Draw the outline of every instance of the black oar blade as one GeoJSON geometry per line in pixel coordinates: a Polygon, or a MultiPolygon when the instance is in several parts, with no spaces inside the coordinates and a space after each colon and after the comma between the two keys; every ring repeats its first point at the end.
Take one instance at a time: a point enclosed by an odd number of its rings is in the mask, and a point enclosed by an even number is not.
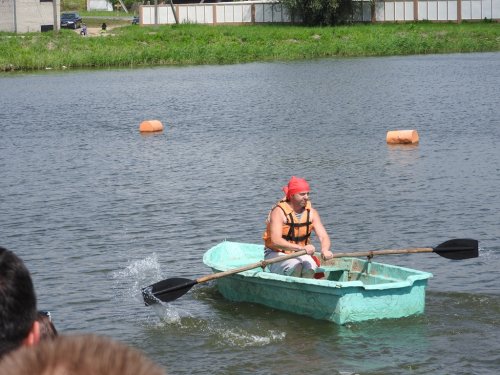
{"type": "Polygon", "coordinates": [[[198,281],[182,278],[170,278],[151,285],[142,289],[143,298],[146,306],[160,302],[158,301],[169,302],[175,300],[189,291],[198,281]]]}
{"type": "Polygon", "coordinates": [[[455,239],[444,242],[432,250],[445,258],[456,260],[460,260],[478,257],[479,253],[478,248],[478,241],[473,239],[455,239]]]}

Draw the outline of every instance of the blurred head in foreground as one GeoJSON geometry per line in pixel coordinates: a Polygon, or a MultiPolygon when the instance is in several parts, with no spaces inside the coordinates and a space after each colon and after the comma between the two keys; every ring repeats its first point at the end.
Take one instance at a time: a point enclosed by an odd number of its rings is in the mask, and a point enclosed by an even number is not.
{"type": "Polygon", "coordinates": [[[36,296],[30,273],[20,258],[12,252],[0,246],[0,358],[12,351],[22,346],[28,346],[35,345],[39,340],[39,324],[36,320],[37,316],[37,305],[36,296]]]}
{"type": "Polygon", "coordinates": [[[165,371],[139,351],[111,339],[95,335],[77,335],[65,336],[61,335],[51,340],[46,340],[31,348],[23,347],[6,355],[0,363],[0,374],[19,375],[144,375],[166,375],[165,371]]]}

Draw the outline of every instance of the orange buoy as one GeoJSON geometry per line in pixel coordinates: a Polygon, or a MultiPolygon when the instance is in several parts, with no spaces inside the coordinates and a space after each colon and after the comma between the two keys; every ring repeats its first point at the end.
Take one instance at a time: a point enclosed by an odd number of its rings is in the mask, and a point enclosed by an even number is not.
{"type": "Polygon", "coordinates": [[[146,120],[141,123],[139,128],[140,132],[155,132],[162,131],[163,127],[162,123],[158,120],[146,120]]]}
{"type": "Polygon", "coordinates": [[[397,130],[393,131],[387,131],[386,142],[389,144],[414,144],[419,142],[419,136],[417,130],[397,130]]]}

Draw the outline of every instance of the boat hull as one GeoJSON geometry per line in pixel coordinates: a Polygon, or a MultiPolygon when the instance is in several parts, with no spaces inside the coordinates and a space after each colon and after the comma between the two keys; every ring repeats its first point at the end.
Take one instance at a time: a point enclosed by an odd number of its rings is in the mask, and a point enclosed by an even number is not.
{"type": "MultiPolygon", "coordinates": [[[[261,304],[277,309],[341,324],[377,319],[398,318],[422,314],[425,307],[425,290],[428,278],[433,277],[430,273],[353,258],[337,258],[322,264],[321,269],[327,277],[321,280],[299,278],[274,274],[258,268],[218,279],[217,284],[218,289],[225,298],[232,301],[243,301],[261,304]]],[[[204,256],[204,263],[209,266],[216,272],[224,271],[257,261],[264,258],[263,246],[259,245],[230,242],[224,242],[207,251],[204,256]]]]}

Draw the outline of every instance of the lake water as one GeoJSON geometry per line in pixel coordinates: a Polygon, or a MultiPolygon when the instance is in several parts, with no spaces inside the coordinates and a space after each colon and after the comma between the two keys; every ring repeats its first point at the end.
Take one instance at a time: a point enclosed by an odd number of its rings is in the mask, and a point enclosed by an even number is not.
{"type": "Polygon", "coordinates": [[[0,75],[0,243],[21,256],[34,276],[40,309],[51,310],[56,327],[63,333],[91,332],[107,335],[143,350],[172,374],[495,374],[500,366],[500,104],[500,53],[377,58],[335,59],[300,62],[126,70],[57,72],[0,75]],[[435,254],[393,255],[374,259],[434,273],[427,290],[425,315],[416,317],[339,326],[256,305],[225,301],[212,283],[202,284],[166,307],[145,307],[139,294],[142,286],[170,277],[195,278],[212,273],[202,262],[203,252],[223,240],[260,243],[265,217],[291,175],[306,177],[312,186],[312,202],[319,211],[337,252],[436,246],[451,238],[474,238],[480,241],[480,258],[452,262],[435,254]],[[421,137],[418,146],[389,146],[384,142],[387,130],[416,129],[421,137]],[[141,120],[158,119],[166,126],[162,134],[142,135],[137,131],[141,120]]]}

